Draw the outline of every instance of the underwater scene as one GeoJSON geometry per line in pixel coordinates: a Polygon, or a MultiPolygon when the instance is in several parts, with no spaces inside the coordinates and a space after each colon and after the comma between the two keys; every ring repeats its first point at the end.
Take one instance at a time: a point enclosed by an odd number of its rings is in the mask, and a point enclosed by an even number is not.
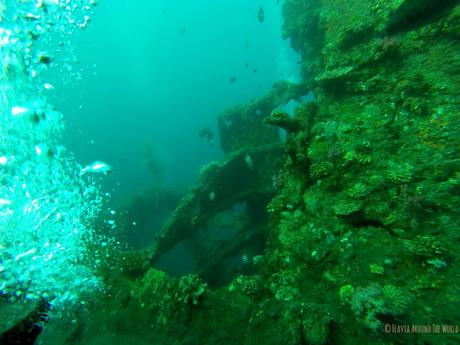
{"type": "Polygon", "coordinates": [[[0,345],[402,345],[460,345],[460,0],[451,0],[31,0],[0,0],[0,345]]]}

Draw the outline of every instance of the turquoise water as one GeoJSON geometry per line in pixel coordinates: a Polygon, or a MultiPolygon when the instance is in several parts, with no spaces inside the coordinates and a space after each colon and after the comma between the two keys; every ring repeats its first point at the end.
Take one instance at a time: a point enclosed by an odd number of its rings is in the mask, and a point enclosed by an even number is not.
{"type": "Polygon", "coordinates": [[[100,2],[90,26],[71,40],[79,63],[74,67],[83,69],[81,81],[60,85],[55,104],[67,117],[69,124],[66,142],[80,162],[90,162],[99,159],[110,161],[115,171],[105,182],[109,189],[113,188],[113,201],[120,201],[154,183],[145,163],[145,142],[151,143],[156,158],[161,166],[163,183],[183,189],[195,180],[200,167],[206,163],[222,156],[217,135],[216,118],[225,108],[265,95],[276,81],[287,78],[296,79],[299,72],[296,63],[299,59],[281,37],[281,8],[274,2],[249,3],[244,0],[211,4],[207,1],[118,1],[100,2]],[[201,128],[210,127],[216,135],[213,145],[198,136],[201,128]],[[263,24],[257,20],[257,9],[263,4],[266,14],[263,24]],[[237,78],[234,83],[229,82],[232,77],[237,78]]]}

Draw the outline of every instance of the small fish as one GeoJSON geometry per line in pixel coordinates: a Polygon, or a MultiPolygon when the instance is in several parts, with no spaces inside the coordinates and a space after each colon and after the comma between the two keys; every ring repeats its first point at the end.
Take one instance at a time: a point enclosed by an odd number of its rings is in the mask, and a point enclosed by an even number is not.
{"type": "Polygon", "coordinates": [[[208,127],[201,129],[199,133],[199,137],[208,140],[208,141],[212,146],[213,142],[214,134],[212,130],[208,127]]]}
{"type": "Polygon", "coordinates": [[[38,62],[42,63],[43,64],[47,65],[51,64],[52,60],[51,56],[44,52],[40,52],[38,55],[38,62]]]}
{"type": "Polygon", "coordinates": [[[96,161],[89,165],[88,165],[81,169],[80,173],[80,177],[88,173],[101,174],[105,176],[109,175],[113,170],[113,168],[108,164],[100,161],[96,161]]]}
{"type": "Polygon", "coordinates": [[[247,254],[245,253],[244,253],[241,258],[241,261],[243,265],[247,265],[249,263],[249,259],[247,254]]]}
{"type": "Polygon", "coordinates": [[[261,23],[265,22],[264,21],[265,16],[263,7],[259,7],[258,14],[258,21],[261,23]]]}
{"type": "Polygon", "coordinates": [[[250,170],[254,170],[254,164],[251,157],[247,152],[245,156],[245,161],[250,170]]]}
{"type": "Polygon", "coordinates": [[[232,84],[236,82],[237,81],[237,77],[236,76],[232,76],[231,78],[230,76],[229,82],[232,84]]]}
{"type": "Polygon", "coordinates": [[[215,192],[213,191],[212,190],[209,194],[209,199],[210,201],[214,201],[215,199],[215,192]]]}

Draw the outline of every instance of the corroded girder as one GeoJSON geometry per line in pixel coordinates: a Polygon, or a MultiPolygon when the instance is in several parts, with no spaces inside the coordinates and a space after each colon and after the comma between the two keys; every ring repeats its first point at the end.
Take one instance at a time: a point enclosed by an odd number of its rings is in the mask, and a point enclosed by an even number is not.
{"type": "Polygon", "coordinates": [[[209,220],[219,213],[230,208],[236,203],[247,201],[255,195],[265,196],[274,193],[272,179],[280,165],[283,152],[283,144],[274,144],[247,150],[240,150],[227,155],[225,159],[219,162],[213,162],[204,167],[201,172],[197,184],[189,189],[185,196],[181,199],[177,208],[173,211],[165,222],[160,232],[155,238],[149,249],[150,260],[153,265],[160,256],[167,252],[175,245],[191,235],[196,230],[206,225],[209,220]]]}

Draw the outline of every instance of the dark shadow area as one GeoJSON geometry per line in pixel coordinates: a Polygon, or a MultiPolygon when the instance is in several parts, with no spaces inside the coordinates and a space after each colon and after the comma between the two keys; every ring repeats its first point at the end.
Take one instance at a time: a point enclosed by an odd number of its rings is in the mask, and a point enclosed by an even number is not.
{"type": "Polygon", "coordinates": [[[435,21],[444,16],[455,6],[460,3],[458,0],[405,0],[389,18],[387,26],[387,32],[393,34],[399,32],[413,30],[435,21]]]}

